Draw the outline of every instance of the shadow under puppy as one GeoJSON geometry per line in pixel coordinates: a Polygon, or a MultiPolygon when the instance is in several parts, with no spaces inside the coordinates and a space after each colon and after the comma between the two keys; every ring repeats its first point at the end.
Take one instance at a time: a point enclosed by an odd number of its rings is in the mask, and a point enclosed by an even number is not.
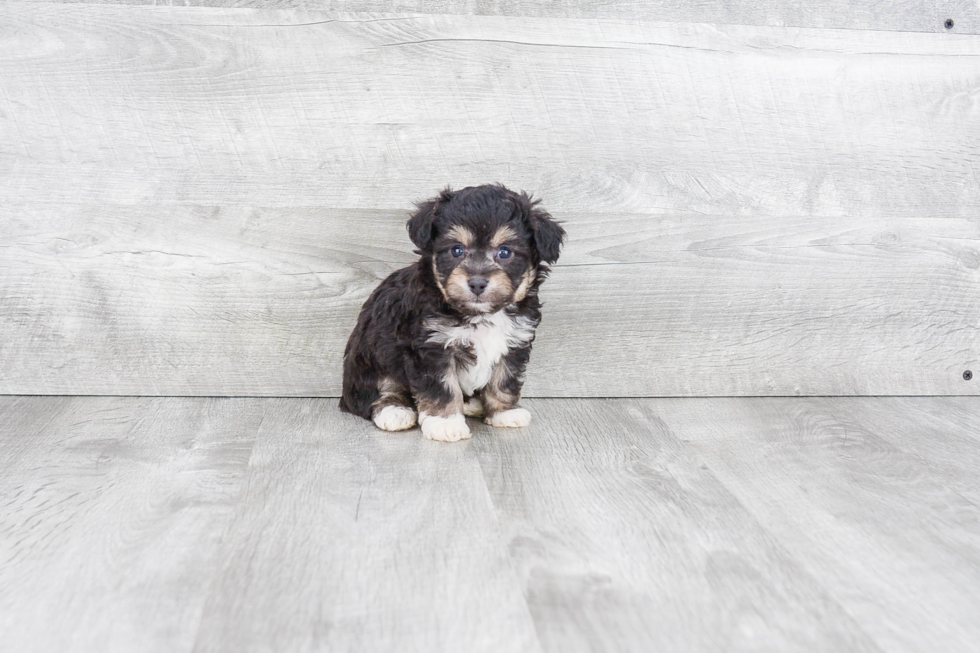
{"type": "Polygon", "coordinates": [[[426,439],[450,442],[471,437],[464,416],[483,416],[485,422],[496,427],[524,427],[530,422],[530,412],[517,406],[536,328],[541,317],[538,289],[558,256],[566,232],[524,192],[518,194],[500,185],[485,185],[454,191],[446,189],[437,197],[419,204],[406,226],[421,258],[414,264],[390,274],[365,302],[345,350],[342,409],[373,421],[381,430],[396,431],[411,428],[418,422],[426,439]]]}

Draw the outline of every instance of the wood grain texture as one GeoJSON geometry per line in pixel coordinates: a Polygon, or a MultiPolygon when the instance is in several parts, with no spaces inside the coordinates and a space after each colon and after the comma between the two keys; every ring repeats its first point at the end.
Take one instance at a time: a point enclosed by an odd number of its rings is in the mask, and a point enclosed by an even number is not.
{"type": "MultiPolygon", "coordinates": [[[[962,380],[963,370],[980,370],[980,250],[980,223],[974,218],[823,218],[787,216],[777,220],[673,213],[664,215],[556,213],[570,234],[568,245],[542,293],[546,306],[528,373],[527,396],[652,396],[862,394],[978,394],[980,383],[962,380]]],[[[415,259],[404,228],[405,211],[163,206],[89,206],[36,204],[7,207],[9,217],[0,226],[0,288],[4,289],[0,319],[0,393],[337,396],[340,391],[342,350],[362,302],[383,277],[415,259]]]]}
{"type": "Polygon", "coordinates": [[[927,466],[931,473],[942,473],[943,485],[975,504],[980,506],[980,484],[976,483],[980,475],[980,431],[977,427],[976,402],[961,398],[911,398],[891,399],[874,404],[870,410],[857,402],[836,402],[833,407],[834,415],[843,428],[855,428],[860,431],[870,431],[900,450],[915,457],[918,463],[927,466]]]}
{"type": "Polygon", "coordinates": [[[658,418],[655,402],[622,401],[553,400],[532,402],[534,420],[527,431],[475,438],[494,502],[544,648],[549,651],[635,650],[718,651],[878,651],[878,647],[820,586],[726,490],[680,440],[688,424],[669,427],[658,418]]]}
{"type": "Polygon", "coordinates": [[[96,0],[60,0],[64,2],[85,2],[89,4],[171,5],[180,6],[295,9],[378,13],[395,12],[564,18],[598,18],[754,25],[943,32],[946,18],[956,19],[954,29],[961,33],[977,33],[980,17],[976,0],[890,0],[886,2],[831,0],[801,3],[772,0],[748,3],[731,0],[604,0],[600,2],[585,0],[554,2],[546,0],[96,0]]]}
{"type": "Polygon", "coordinates": [[[340,413],[334,400],[277,400],[265,416],[250,463],[244,499],[236,515],[223,556],[225,561],[205,610],[195,651],[540,651],[533,624],[499,530],[480,467],[470,443],[453,446],[423,440],[418,429],[398,434],[383,433],[365,420],[340,413]]]}
{"type": "Polygon", "coordinates": [[[404,209],[437,187],[498,181],[541,193],[555,210],[648,212],[690,210],[723,215],[975,216],[980,205],[976,169],[980,145],[980,108],[973,96],[980,79],[980,40],[970,35],[732,26],[581,19],[341,14],[278,10],[8,4],[3,6],[0,111],[0,202],[53,201],[404,209]]]}
{"type": "Polygon", "coordinates": [[[30,652],[326,650],[335,651],[577,651],[581,650],[972,651],[978,638],[980,543],[976,417],[980,398],[528,399],[533,421],[528,429],[499,431],[473,421],[474,439],[454,446],[424,441],[417,429],[398,434],[382,434],[369,423],[340,413],[332,399],[154,399],[127,397],[0,397],[0,635],[3,650],[30,652]]]}
{"type": "Polygon", "coordinates": [[[21,653],[80,652],[189,651],[194,641],[205,600],[216,571],[220,543],[231,518],[265,400],[0,397],[0,649],[21,653]]]}
{"type": "Polygon", "coordinates": [[[886,651],[972,651],[980,637],[976,616],[980,592],[980,495],[976,488],[976,455],[963,455],[965,442],[977,443],[975,419],[963,419],[977,414],[976,399],[928,399],[918,398],[861,400],[839,399],[805,399],[790,403],[773,400],[713,400],[700,405],[671,402],[660,403],[662,417],[668,424],[698,424],[683,433],[714,474],[787,550],[794,551],[805,568],[886,651]]]}

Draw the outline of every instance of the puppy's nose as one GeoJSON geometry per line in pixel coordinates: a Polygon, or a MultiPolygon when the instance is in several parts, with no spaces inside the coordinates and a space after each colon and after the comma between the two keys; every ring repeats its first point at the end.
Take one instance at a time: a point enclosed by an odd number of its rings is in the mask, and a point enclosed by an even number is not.
{"type": "Polygon", "coordinates": [[[486,288],[488,284],[487,278],[479,277],[471,277],[468,281],[468,285],[473,294],[479,296],[486,288]]]}

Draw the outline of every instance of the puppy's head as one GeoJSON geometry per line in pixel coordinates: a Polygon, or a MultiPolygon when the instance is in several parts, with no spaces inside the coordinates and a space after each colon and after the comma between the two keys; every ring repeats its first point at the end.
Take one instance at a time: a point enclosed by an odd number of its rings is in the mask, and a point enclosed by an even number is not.
{"type": "Polygon", "coordinates": [[[543,264],[555,263],[566,232],[524,192],[518,194],[498,184],[470,187],[457,191],[446,189],[437,197],[421,203],[407,224],[410,237],[421,255],[430,258],[436,284],[447,303],[462,313],[472,315],[493,313],[512,303],[523,300],[539,275],[543,264]]]}

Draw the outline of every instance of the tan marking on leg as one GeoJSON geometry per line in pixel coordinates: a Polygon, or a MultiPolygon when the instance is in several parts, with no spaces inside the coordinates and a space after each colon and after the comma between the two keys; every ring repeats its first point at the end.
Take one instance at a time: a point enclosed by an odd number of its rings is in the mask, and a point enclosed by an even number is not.
{"type": "Polygon", "coordinates": [[[484,411],[482,401],[477,397],[471,397],[464,402],[462,411],[465,416],[474,417],[482,416],[484,411]]]}
{"type": "Polygon", "coordinates": [[[437,404],[422,398],[418,398],[419,410],[419,421],[424,437],[430,440],[446,442],[453,442],[469,438],[471,434],[462,412],[463,408],[463,394],[459,384],[455,365],[451,365],[447,370],[443,379],[443,383],[452,395],[450,401],[444,404],[437,404]]]}
{"type": "Polygon", "coordinates": [[[393,379],[386,377],[380,380],[378,384],[378,389],[382,399],[389,398],[393,396],[402,396],[406,394],[406,389],[404,386],[393,379]]]}
{"type": "Polygon", "coordinates": [[[508,373],[505,366],[501,361],[494,369],[490,380],[484,389],[482,395],[483,407],[487,422],[493,414],[514,408],[518,402],[520,397],[502,389],[502,385],[508,373]]]}
{"type": "Polygon", "coordinates": [[[463,393],[459,383],[455,364],[451,364],[444,373],[443,384],[449,392],[451,396],[450,400],[444,404],[437,403],[425,397],[416,397],[421,420],[422,416],[438,416],[443,417],[462,412],[463,400],[463,393]]]}
{"type": "Polygon", "coordinates": [[[372,421],[380,428],[387,431],[396,431],[410,428],[416,424],[416,414],[410,397],[407,388],[390,378],[382,378],[378,384],[379,397],[372,405],[372,421]]]}
{"type": "Polygon", "coordinates": [[[378,383],[379,398],[372,405],[373,411],[375,412],[386,406],[394,405],[407,406],[411,407],[411,399],[407,388],[391,378],[386,378],[381,379],[378,383]]]}
{"type": "Polygon", "coordinates": [[[516,406],[520,399],[520,392],[513,393],[503,389],[504,384],[510,377],[511,371],[502,360],[494,369],[488,384],[484,389],[482,397],[484,405],[484,423],[499,428],[515,428],[527,426],[530,422],[531,416],[527,410],[516,406]]]}

